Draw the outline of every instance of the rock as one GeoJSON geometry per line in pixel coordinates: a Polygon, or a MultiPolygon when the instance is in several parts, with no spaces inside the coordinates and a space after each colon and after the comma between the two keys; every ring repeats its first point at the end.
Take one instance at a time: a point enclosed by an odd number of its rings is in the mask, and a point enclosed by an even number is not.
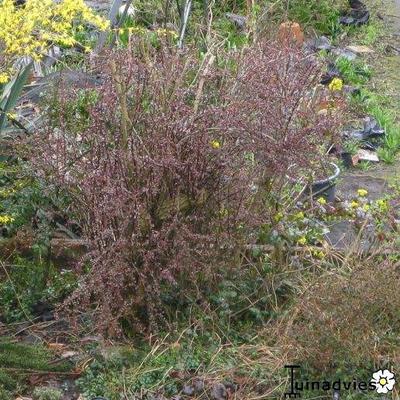
{"type": "Polygon", "coordinates": [[[197,380],[194,380],[193,385],[196,393],[200,393],[204,391],[205,388],[204,381],[199,379],[195,379],[197,380]]]}
{"type": "Polygon", "coordinates": [[[239,386],[231,382],[224,382],[224,385],[227,390],[231,393],[233,393],[237,391],[238,387],[239,386]]]}
{"type": "Polygon", "coordinates": [[[214,400],[225,400],[227,397],[227,391],[225,387],[222,383],[217,383],[212,387],[211,394],[211,398],[214,400]]]}
{"type": "Polygon", "coordinates": [[[329,39],[328,38],[324,36],[320,36],[309,40],[304,43],[304,49],[308,52],[314,53],[323,50],[328,52],[332,50],[334,48],[331,44],[329,39]]]}
{"type": "Polygon", "coordinates": [[[356,59],[357,58],[357,54],[353,52],[349,49],[342,49],[338,48],[332,50],[332,54],[336,55],[335,56],[344,58],[350,61],[352,61],[356,59]]]}
{"type": "Polygon", "coordinates": [[[279,40],[282,42],[289,40],[291,40],[298,44],[299,46],[303,45],[304,41],[304,34],[299,24],[295,22],[292,22],[288,21],[290,22],[285,22],[281,24],[279,29],[278,36],[279,40]]]}
{"type": "Polygon", "coordinates": [[[351,201],[357,194],[358,189],[362,188],[368,191],[368,200],[375,201],[381,198],[383,193],[391,193],[389,186],[386,180],[382,178],[378,177],[371,176],[367,174],[359,174],[355,175],[351,174],[343,174],[341,179],[337,186],[338,196],[340,198],[343,200],[351,201]]]}
{"type": "Polygon", "coordinates": [[[327,37],[323,36],[316,38],[314,42],[314,48],[317,50],[331,50],[332,48],[330,41],[327,37]]]}
{"type": "Polygon", "coordinates": [[[109,11],[109,10],[111,6],[112,0],[86,0],[85,3],[90,7],[99,12],[103,13],[109,11]]]}
{"type": "Polygon", "coordinates": [[[192,396],[194,394],[195,390],[193,386],[189,385],[184,385],[183,390],[182,388],[182,393],[187,396],[192,396]]]}
{"type": "Polygon", "coordinates": [[[367,24],[370,18],[370,13],[368,10],[364,9],[352,9],[349,13],[339,18],[339,23],[343,25],[350,26],[360,26],[366,24],[367,24]]]}
{"type": "Polygon", "coordinates": [[[323,85],[329,85],[335,77],[336,78],[341,78],[340,72],[336,66],[332,63],[329,63],[328,65],[327,72],[322,75],[320,83],[323,85]]]}
{"type": "Polygon", "coordinates": [[[360,235],[355,226],[353,221],[342,220],[342,221],[334,222],[329,226],[330,232],[325,235],[326,241],[335,249],[339,251],[347,251],[351,249],[355,251],[360,251],[366,253],[371,249],[374,244],[374,232],[373,227],[366,227],[360,237],[360,235]]]}
{"type": "Polygon", "coordinates": [[[35,345],[42,344],[43,342],[43,340],[39,337],[35,335],[31,334],[27,334],[23,336],[22,339],[23,342],[28,344],[35,345]]]}
{"type": "Polygon", "coordinates": [[[79,259],[87,252],[88,245],[87,242],[82,239],[55,238],[54,238],[50,242],[51,253],[51,257],[54,263],[65,266],[70,267],[74,266],[79,259]]]}
{"type": "Polygon", "coordinates": [[[246,26],[247,22],[247,18],[244,16],[243,16],[236,14],[230,13],[226,13],[225,15],[229,20],[235,24],[238,29],[244,29],[246,26]]]}
{"type": "Polygon", "coordinates": [[[355,157],[358,159],[356,160],[363,161],[378,162],[380,161],[378,156],[376,152],[369,150],[359,149],[356,154],[355,157]]]}
{"type": "Polygon", "coordinates": [[[80,353],[75,351],[66,351],[61,354],[61,359],[67,359],[75,357],[80,355],[80,353]]]}
{"type": "Polygon", "coordinates": [[[20,103],[31,103],[38,104],[44,96],[50,93],[51,88],[61,87],[77,89],[82,88],[92,88],[101,83],[100,78],[92,76],[80,71],[64,71],[62,72],[55,72],[47,75],[36,82],[33,86],[33,88],[24,93],[21,97],[20,103]]]}

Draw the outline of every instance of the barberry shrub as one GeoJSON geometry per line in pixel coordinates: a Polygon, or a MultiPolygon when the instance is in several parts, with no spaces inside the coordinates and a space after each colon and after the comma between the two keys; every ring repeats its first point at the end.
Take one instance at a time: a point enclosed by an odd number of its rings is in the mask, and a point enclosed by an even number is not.
{"type": "MultiPolygon", "coordinates": [[[[33,158],[42,177],[46,177],[69,193],[73,209],[80,221],[89,249],[87,260],[90,266],[89,272],[83,273],[80,287],[67,302],[76,309],[88,309],[93,304],[97,305],[97,321],[100,327],[115,333],[120,321],[142,324],[155,329],[162,321],[166,303],[182,304],[193,288],[193,295],[212,284],[224,259],[231,258],[236,249],[233,244],[240,235],[239,223],[245,203],[252,192],[248,180],[240,167],[241,157],[235,144],[220,131],[216,120],[218,113],[209,105],[208,93],[212,93],[205,83],[203,99],[194,112],[195,92],[188,83],[193,80],[193,65],[189,54],[184,57],[166,48],[146,55],[146,61],[130,50],[114,51],[99,61],[99,73],[103,83],[94,97],[92,89],[83,111],[69,105],[76,97],[82,102],[82,93],[62,93],[61,106],[53,108],[50,120],[57,125],[40,134],[37,139],[33,158]],[[55,118],[53,109],[58,109],[60,114],[55,118]],[[72,118],[67,110],[75,110],[72,118]]],[[[211,74],[210,84],[215,85],[220,81],[211,74]]]]}
{"type": "Polygon", "coordinates": [[[314,152],[331,126],[329,114],[319,115],[311,89],[318,79],[318,67],[291,44],[279,48],[276,44],[264,43],[249,49],[243,59],[224,64],[237,67],[238,74],[227,80],[225,71],[207,66],[207,73],[198,72],[196,56],[182,54],[163,46],[141,57],[135,49],[115,50],[98,61],[99,81],[104,82],[82,102],[82,94],[68,92],[61,95],[59,114],[50,118],[49,128],[36,137],[32,160],[39,174],[67,192],[88,244],[87,267],[82,269],[80,286],[65,304],[77,310],[92,310],[99,327],[116,334],[122,322],[132,327],[157,328],[163,321],[171,304],[173,313],[190,299],[202,299],[232,266],[240,267],[237,256],[249,242],[257,240],[259,224],[274,221],[270,213],[277,212],[265,201],[267,184],[277,204],[280,194],[274,182],[285,180],[290,167],[308,167],[317,157],[314,152]],[[80,107],[68,106],[78,94],[80,107]],[[71,118],[67,110],[75,110],[71,118]]]}
{"type": "Polygon", "coordinates": [[[338,142],[342,110],[342,102],[340,98],[334,99],[331,94],[320,85],[321,70],[317,59],[307,54],[290,38],[283,38],[279,41],[270,40],[259,41],[242,53],[236,62],[237,68],[225,93],[225,107],[220,121],[234,141],[240,145],[243,152],[252,158],[258,180],[258,194],[263,196],[264,206],[268,208],[264,214],[272,217],[271,224],[278,212],[286,212],[285,207],[294,207],[293,199],[297,199],[296,179],[302,178],[302,183],[330,175],[328,158],[326,153],[331,143],[338,142]]]}

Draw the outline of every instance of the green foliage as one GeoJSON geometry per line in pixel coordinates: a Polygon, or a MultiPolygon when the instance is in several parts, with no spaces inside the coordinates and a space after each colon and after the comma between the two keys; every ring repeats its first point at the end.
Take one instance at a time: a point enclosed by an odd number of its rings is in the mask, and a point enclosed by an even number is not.
{"type": "Polygon", "coordinates": [[[63,395],[62,391],[56,388],[48,387],[38,387],[36,388],[35,388],[32,395],[33,399],[34,400],[61,400],[63,396],[63,395]]]}
{"type": "Polygon", "coordinates": [[[24,386],[24,380],[29,371],[66,372],[71,369],[71,365],[67,362],[52,364],[52,355],[44,346],[38,345],[29,345],[21,343],[3,336],[0,340],[0,399],[5,398],[9,399],[11,397],[2,397],[19,388],[21,391],[24,386]]]}
{"type": "Polygon", "coordinates": [[[67,294],[71,292],[75,285],[75,280],[73,274],[67,271],[58,271],[53,265],[40,261],[30,261],[20,258],[16,258],[13,264],[6,266],[2,263],[3,268],[0,271],[1,280],[0,285],[0,311],[3,321],[8,322],[13,322],[23,320],[33,317],[33,306],[40,301],[52,304],[64,298],[67,294]]]}
{"type": "Polygon", "coordinates": [[[360,85],[365,84],[370,78],[372,73],[370,67],[362,61],[354,60],[356,61],[351,61],[344,57],[339,57],[337,61],[336,60],[336,65],[342,76],[346,84],[360,85]]]}
{"type": "Polygon", "coordinates": [[[84,130],[87,129],[90,124],[90,119],[89,110],[97,103],[99,96],[98,92],[94,89],[79,89],[74,95],[64,99],[64,93],[60,93],[60,90],[55,89],[51,96],[48,96],[47,101],[50,107],[49,116],[51,123],[58,124],[64,124],[65,128],[77,135],[84,130]],[[60,115],[64,116],[62,122],[60,120],[60,115]]]}
{"type": "Polygon", "coordinates": [[[192,375],[201,377],[209,373],[217,373],[220,379],[230,375],[231,371],[235,369],[240,373],[259,375],[260,379],[265,378],[271,372],[260,367],[256,360],[260,353],[252,354],[248,351],[246,355],[255,361],[254,365],[247,364],[240,358],[241,348],[239,343],[222,343],[220,337],[207,332],[195,326],[185,329],[182,333],[161,339],[153,346],[143,343],[137,348],[120,348],[105,356],[97,356],[85,373],[78,381],[78,385],[85,398],[92,398],[96,396],[103,396],[113,400],[119,400],[121,392],[127,394],[134,398],[138,393],[157,392],[163,391],[168,397],[178,394],[188,377],[192,375]]]}
{"type": "Polygon", "coordinates": [[[229,19],[225,17],[221,17],[214,22],[213,28],[220,32],[222,36],[225,40],[225,45],[228,50],[232,50],[239,49],[248,44],[249,40],[248,36],[245,32],[239,31],[235,26],[229,19]]]}
{"type": "MultiPolygon", "coordinates": [[[[288,11],[288,19],[299,23],[306,28],[313,28],[321,34],[328,34],[335,38],[342,29],[338,22],[340,9],[342,5],[340,1],[332,0],[298,0],[294,1],[290,1],[288,11]]],[[[280,17],[285,14],[285,10],[287,2],[282,2],[281,8],[278,13],[280,17]]]]}
{"type": "Polygon", "coordinates": [[[22,92],[24,86],[27,80],[29,75],[32,68],[33,63],[30,63],[20,71],[6,84],[0,86],[0,135],[6,126],[7,118],[7,114],[11,112],[16,104],[22,92]]]}
{"type": "Polygon", "coordinates": [[[29,166],[19,159],[11,159],[0,164],[0,215],[7,216],[13,219],[3,227],[3,235],[7,237],[11,237],[20,229],[27,226],[30,228],[34,224],[35,232],[35,243],[32,249],[34,253],[40,257],[48,254],[50,236],[56,227],[56,223],[52,219],[53,213],[57,212],[62,215],[68,204],[68,200],[63,193],[56,188],[45,185],[39,180],[32,177],[32,173],[29,166]]]}

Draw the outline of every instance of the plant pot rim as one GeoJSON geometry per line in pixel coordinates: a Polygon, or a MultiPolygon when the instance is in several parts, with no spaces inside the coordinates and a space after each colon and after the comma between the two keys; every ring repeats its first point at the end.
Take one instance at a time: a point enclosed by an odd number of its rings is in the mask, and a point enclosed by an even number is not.
{"type": "Polygon", "coordinates": [[[315,181],[311,184],[315,185],[324,184],[332,181],[336,179],[337,179],[340,174],[341,171],[338,165],[332,162],[329,162],[329,163],[333,168],[335,173],[327,178],[316,181],[315,181]]]}
{"type": "MultiPolygon", "coordinates": [[[[309,184],[314,185],[326,184],[327,183],[333,181],[337,179],[341,172],[340,168],[339,167],[336,163],[331,162],[327,163],[330,164],[333,168],[334,172],[333,175],[330,176],[324,179],[319,180],[310,182],[309,184]]],[[[299,180],[289,176],[290,175],[286,175],[286,176],[290,181],[295,182],[299,180]]]]}

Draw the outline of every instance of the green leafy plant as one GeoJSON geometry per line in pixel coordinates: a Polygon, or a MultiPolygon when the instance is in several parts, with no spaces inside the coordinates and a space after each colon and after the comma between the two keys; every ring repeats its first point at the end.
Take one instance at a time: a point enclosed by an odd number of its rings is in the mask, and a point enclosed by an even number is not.
{"type": "Polygon", "coordinates": [[[6,126],[7,120],[11,120],[14,124],[18,124],[15,119],[10,115],[18,100],[22,92],[24,86],[29,76],[33,64],[29,63],[17,74],[11,79],[8,83],[0,85],[0,138],[2,133],[6,126]]]}
{"type": "Polygon", "coordinates": [[[63,396],[63,394],[61,390],[56,388],[48,387],[39,387],[35,388],[32,394],[33,400],[61,400],[63,396]]]}
{"type": "Polygon", "coordinates": [[[46,303],[50,305],[62,300],[66,295],[72,291],[75,286],[75,282],[74,275],[68,271],[59,271],[52,265],[42,261],[30,261],[17,257],[11,265],[0,261],[0,276],[2,277],[0,285],[0,311],[3,321],[7,323],[35,318],[35,307],[40,303],[46,303]]]}
{"type": "Polygon", "coordinates": [[[371,76],[372,72],[370,67],[362,61],[354,60],[356,61],[349,60],[344,57],[339,57],[336,62],[336,65],[346,83],[351,84],[358,85],[363,84],[369,80],[371,76]]]}
{"type": "Polygon", "coordinates": [[[333,0],[313,0],[309,1],[305,0],[298,0],[294,1],[284,1],[277,4],[278,9],[277,14],[280,18],[287,13],[287,19],[300,23],[305,29],[312,28],[323,34],[328,34],[334,37],[342,30],[338,20],[339,20],[341,2],[333,0]]]}

